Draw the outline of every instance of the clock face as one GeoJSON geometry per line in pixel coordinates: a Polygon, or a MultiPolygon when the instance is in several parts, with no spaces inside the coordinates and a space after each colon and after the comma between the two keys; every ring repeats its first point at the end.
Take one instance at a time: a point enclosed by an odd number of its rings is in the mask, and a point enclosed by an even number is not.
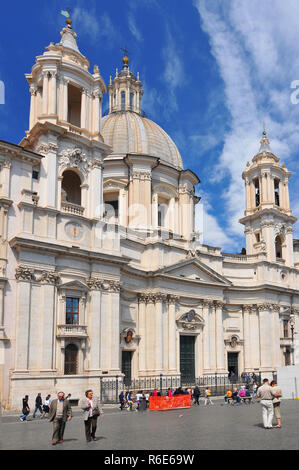
{"type": "Polygon", "coordinates": [[[66,224],[65,229],[67,236],[73,240],[80,240],[83,236],[83,228],[80,224],[73,222],[66,224]]]}

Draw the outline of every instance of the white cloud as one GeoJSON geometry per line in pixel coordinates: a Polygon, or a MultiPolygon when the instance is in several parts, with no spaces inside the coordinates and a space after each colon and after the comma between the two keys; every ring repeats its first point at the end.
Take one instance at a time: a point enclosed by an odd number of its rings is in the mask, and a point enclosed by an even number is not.
{"type": "MultiPolygon", "coordinates": [[[[231,117],[228,131],[222,136],[224,141],[223,148],[213,173],[215,182],[219,183],[224,176],[230,176],[230,184],[222,193],[228,220],[225,232],[230,235],[243,235],[243,228],[237,221],[243,214],[245,202],[243,181],[241,176],[246,164],[258,150],[258,139],[261,134],[263,120],[265,122],[273,151],[280,157],[294,163],[299,141],[299,106],[292,105],[290,101],[291,90],[290,85],[292,80],[299,79],[299,60],[296,45],[299,23],[299,3],[294,0],[265,0],[261,2],[257,0],[232,0],[224,2],[212,2],[208,0],[194,0],[194,5],[200,14],[202,29],[208,34],[212,53],[216,60],[225,88],[225,102],[231,117]]],[[[299,195],[295,195],[295,205],[299,195]]]]}
{"type": "Polygon", "coordinates": [[[101,39],[105,40],[105,47],[112,47],[116,40],[120,41],[119,40],[119,34],[116,30],[111,20],[109,15],[105,12],[100,16],[97,15],[95,9],[87,9],[83,7],[76,7],[72,14],[72,19],[75,26],[76,31],[80,34],[89,36],[92,41],[101,39]]]}
{"type": "Polygon", "coordinates": [[[184,73],[183,63],[180,57],[179,49],[172,34],[171,33],[169,27],[166,28],[167,34],[167,39],[166,44],[162,51],[162,54],[164,61],[165,66],[163,76],[163,80],[167,83],[168,98],[167,102],[168,108],[168,114],[178,109],[177,99],[176,95],[177,89],[183,85],[185,80],[184,73]]]}
{"type": "Polygon", "coordinates": [[[138,42],[142,42],[143,40],[142,34],[141,33],[136,24],[135,16],[134,15],[132,11],[128,13],[128,23],[131,34],[133,35],[138,42]]]}

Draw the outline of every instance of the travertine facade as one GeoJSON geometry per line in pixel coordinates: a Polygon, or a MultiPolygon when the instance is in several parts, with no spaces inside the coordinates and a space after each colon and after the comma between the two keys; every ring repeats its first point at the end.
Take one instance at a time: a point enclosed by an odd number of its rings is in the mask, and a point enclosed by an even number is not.
{"type": "Polygon", "coordinates": [[[223,253],[220,248],[202,245],[194,227],[194,209],[199,200],[194,189],[200,179],[190,170],[184,170],[181,157],[173,141],[159,126],[145,117],[141,111],[142,83],[130,71],[128,58],[124,56],[122,69],[109,84],[109,114],[103,118],[101,106],[106,87],[97,66],[89,73],[89,62],[79,51],[74,33],[69,19],[59,44],[51,43],[26,77],[30,86],[31,100],[29,130],[19,146],[0,140],[0,215],[1,225],[0,289],[0,392],[2,407],[19,407],[23,394],[54,393],[62,388],[78,399],[89,386],[98,390],[100,377],[120,376],[143,377],[164,375],[179,376],[184,380],[205,375],[247,371],[271,372],[288,361],[296,362],[296,351],[292,351],[291,324],[298,331],[299,295],[299,247],[292,235],[294,219],[289,206],[288,184],[290,173],[272,152],[266,134],[262,138],[260,150],[243,173],[246,187],[246,213],[241,222],[245,227],[247,254],[236,255],[223,253]]]}

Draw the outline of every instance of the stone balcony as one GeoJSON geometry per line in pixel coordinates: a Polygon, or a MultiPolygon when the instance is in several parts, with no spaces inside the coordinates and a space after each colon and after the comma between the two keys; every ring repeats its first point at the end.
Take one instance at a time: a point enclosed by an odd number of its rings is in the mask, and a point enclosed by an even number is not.
{"type": "Polygon", "coordinates": [[[62,338],[71,338],[69,337],[76,338],[87,338],[88,336],[87,330],[87,326],[74,324],[67,324],[63,325],[57,325],[57,337],[62,338]]]}
{"type": "Polygon", "coordinates": [[[61,203],[61,209],[63,212],[70,213],[78,215],[83,215],[84,213],[84,207],[83,207],[79,205],[64,201],[62,202],[61,203]]]}

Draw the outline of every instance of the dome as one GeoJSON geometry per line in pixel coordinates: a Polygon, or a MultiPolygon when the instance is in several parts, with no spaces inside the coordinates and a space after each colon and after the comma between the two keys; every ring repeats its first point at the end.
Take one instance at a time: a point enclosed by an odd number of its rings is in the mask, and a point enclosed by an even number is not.
{"type": "Polygon", "coordinates": [[[104,142],[113,148],[113,154],[124,154],[131,153],[144,154],[160,158],[161,162],[168,164],[176,168],[183,169],[183,165],[181,156],[176,146],[172,140],[164,130],[159,125],[135,112],[124,111],[111,113],[102,119],[102,126],[101,133],[104,139],[104,142]]]}

